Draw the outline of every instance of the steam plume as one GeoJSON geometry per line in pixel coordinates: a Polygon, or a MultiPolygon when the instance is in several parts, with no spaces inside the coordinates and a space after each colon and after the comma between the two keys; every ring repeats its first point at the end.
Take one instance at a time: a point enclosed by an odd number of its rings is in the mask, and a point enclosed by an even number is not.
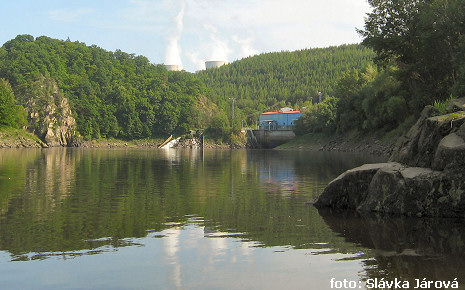
{"type": "Polygon", "coordinates": [[[174,31],[168,38],[166,50],[164,63],[172,65],[182,65],[181,54],[181,48],[179,44],[180,39],[184,28],[183,21],[185,9],[185,1],[181,1],[181,8],[178,14],[174,17],[174,21],[176,25],[174,31]]]}

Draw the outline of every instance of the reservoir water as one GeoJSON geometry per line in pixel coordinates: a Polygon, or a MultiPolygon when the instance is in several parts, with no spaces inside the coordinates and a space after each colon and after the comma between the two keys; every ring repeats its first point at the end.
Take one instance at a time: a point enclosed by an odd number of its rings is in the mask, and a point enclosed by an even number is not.
{"type": "Polygon", "coordinates": [[[367,163],[382,162],[383,157],[303,151],[220,150],[90,149],[57,148],[53,149],[0,149],[0,289],[349,289],[394,289],[397,284],[413,289],[418,285],[448,288],[465,286],[465,224],[462,220],[405,218],[355,214],[342,211],[318,210],[305,202],[315,199],[330,181],[346,170],[367,163]]]}

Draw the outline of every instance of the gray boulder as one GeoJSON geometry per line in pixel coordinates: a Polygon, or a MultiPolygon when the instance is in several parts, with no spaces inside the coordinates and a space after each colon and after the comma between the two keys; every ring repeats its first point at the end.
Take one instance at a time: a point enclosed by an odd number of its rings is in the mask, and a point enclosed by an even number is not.
{"type": "Polygon", "coordinates": [[[335,208],[354,209],[360,212],[373,212],[400,215],[455,217],[465,217],[465,113],[462,102],[455,101],[447,107],[461,110],[439,116],[434,116],[438,111],[432,107],[426,107],[416,124],[411,128],[407,135],[399,139],[395,149],[388,163],[370,164],[355,168],[342,174],[330,183],[315,203],[317,208],[330,207],[335,208]]]}
{"type": "Polygon", "coordinates": [[[411,128],[407,134],[398,140],[389,161],[394,162],[398,162],[409,166],[422,167],[431,167],[432,162],[438,146],[441,140],[450,133],[457,131],[460,126],[465,123],[465,112],[462,111],[445,115],[437,116],[431,116],[439,112],[430,106],[425,108],[416,124],[411,128]]]}
{"type": "Polygon", "coordinates": [[[389,168],[381,168],[375,175],[370,183],[367,198],[357,209],[361,211],[368,211],[395,214],[424,216],[422,215],[432,216],[436,216],[435,208],[431,207],[442,193],[437,192],[441,181],[440,172],[436,172],[426,168],[410,167],[404,167],[397,170],[389,168]]]}
{"type": "Polygon", "coordinates": [[[326,206],[338,208],[356,209],[362,201],[363,202],[366,198],[369,185],[373,177],[379,169],[390,165],[387,163],[381,163],[377,164],[366,164],[356,168],[346,171],[331,182],[326,188],[315,204],[315,206],[323,207],[326,206]]]}
{"type": "Polygon", "coordinates": [[[355,168],[344,173],[330,183],[315,203],[316,208],[329,207],[343,209],[352,209],[362,212],[374,212],[399,215],[418,216],[465,217],[465,180],[462,172],[453,172],[435,171],[429,168],[411,167],[406,167],[398,163],[381,163],[379,164],[370,164],[355,168]]]}
{"type": "Polygon", "coordinates": [[[446,108],[446,112],[448,113],[451,113],[459,111],[465,111],[465,98],[460,98],[456,99],[452,99],[448,104],[446,108]]]}
{"type": "MultiPolygon", "coordinates": [[[[438,145],[432,164],[432,168],[435,170],[439,170],[459,168],[465,168],[465,142],[464,138],[459,135],[455,133],[451,133],[442,139],[438,145]]],[[[465,124],[461,126],[465,128],[465,124]]]]}

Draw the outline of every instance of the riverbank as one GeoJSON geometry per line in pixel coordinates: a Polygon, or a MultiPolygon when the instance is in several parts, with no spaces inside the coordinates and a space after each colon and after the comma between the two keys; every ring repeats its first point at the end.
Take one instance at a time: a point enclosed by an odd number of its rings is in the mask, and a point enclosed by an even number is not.
{"type": "MultiPolygon", "coordinates": [[[[0,130],[0,148],[46,148],[50,147],[32,133],[28,133],[26,130],[3,127],[0,130]]],[[[165,140],[160,138],[153,139],[128,140],[110,139],[100,139],[84,141],[80,141],[75,143],[77,147],[86,148],[156,148],[165,140]]],[[[229,149],[231,148],[230,144],[225,143],[213,140],[214,139],[205,139],[204,148],[213,149],[229,149]]],[[[197,142],[192,142],[193,138],[184,138],[175,146],[178,148],[198,148],[200,143],[199,139],[195,139],[197,142]]],[[[237,145],[233,148],[242,148],[237,145]]]]}
{"type": "MultiPolygon", "coordinates": [[[[313,133],[300,136],[274,149],[279,150],[301,150],[324,151],[351,152],[361,152],[371,154],[389,156],[392,151],[398,136],[379,136],[375,135],[365,136],[353,133],[334,135],[322,133],[313,133]]],[[[0,148],[45,148],[49,147],[36,136],[21,129],[4,128],[0,128],[0,148]]],[[[128,141],[115,139],[101,139],[77,142],[76,145],[83,148],[155,148],[165,140],[159,138],[157,139],[145,139],[128,141]]],[[[231,149],[230,144],[216,141],[212,139],[205,139],[204,148],[211,149],[231,149]]],[[[195,142],[190,142],[192,139],[187,138],[178,143],[177,148],[198,148],[199,141],[195,142]]],[[[245,141],[244,144],[235,144],[233,148],[238,149],[246,148],[245,141]]]]}
{"type": "Polygon", "coordinates": [[[158,144],[162,143],[165,140],[159,139],[149,139],[133,140],[129,141],[116,139],[96,139],[98,140],[83,141],[78,144],[78,147],[87,148],[157,148],[158,144]]]}
{"type": "Polygon", "coordinates": [[[319,151],[331,151],[344,152],[365,153],[369,154],[389,156],[392,152],[395,145],[396,141],[400,136],[400,134],[379,134],[363,135],[359,133],[350,132],[343,134],[311,133],[301,136],[299,136],[289,142],[278,147],[276,149],[280,150],[297,149],[319,151]]]}
{"type": "MultiPolygon", "coordinates": [[[[84,141],[80,143],[78,147],[87,148],[157,148],[165,139],[149,139],[133,140],[129,141],[114,139],[97,139],[99,140],[84,141]]],[[[194,149],[199,148],[200,141],[196,139],[192,142],[193,139],[181,139],[175,146],[175,148],[189,148],[194,149]]],[[[205,139],[205,148],[212,149],[230,149],[230,144],[220,143],[213,140],[205,139]]]]}
{"type": "Polygon", "coordinates": [[[17,129],[6,127],[0,127],[0,148],[42,148],[49,147],[45,143],[41,141],[38,137],[21,129],[17,129]]]}

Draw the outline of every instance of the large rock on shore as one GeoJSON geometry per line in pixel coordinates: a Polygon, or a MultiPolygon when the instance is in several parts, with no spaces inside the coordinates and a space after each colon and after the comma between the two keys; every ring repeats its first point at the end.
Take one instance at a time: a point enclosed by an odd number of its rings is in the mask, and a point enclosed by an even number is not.
{"type": "Polygon", "coordinates": [[[356,168],[346,171],[331,182],[320,197],[315,205],[329,206],[344,209],[356,209],[360,204],[366,200],[370,183],[374,176],[381,168],[388,167],[389,163],[381,163],[379,164],[366,164],[356,168]]]}
{"type": "Polygon", "coordinates": [[[465,111],[459,111],[445,115],[436,116],[439,112],[432,107],[426,107],[423,111],[419,119],[406,135],[399,138],[391,156],[390,161],[403,163],[409,166],[424,167],[431,167],[439,144],[443,138],[454,132],[459,131],[460,127],[465,123],[465,111]]]}
{"type": "Polygon", "coordinates": [[[329,184],[315,203],[315,207],[330,207],[344,209],[351,209],[363,212],[377,212],[401,215],[416,216],[465,217],[465,174],[461,171],[435,171],[429,168],[413,167],[404,166],[398,163],[382,163],[376,164],[364,165],[344,173],[329,184]]]}
{"type": "MultiPolygon", "coordinates": [[[[452,169],[457,168],[463,168],[465,171],[465,138],[461,137],[460,135],[455,133],[451,133],[442,139],[438,146],[434,156],[432,164],[432,168],[436,170],[452,169]]],[[[465,131],[465,124],[460,127],[465,131]]]]}
{"type": "Polygon", "coordinates": [[[46,143],[48,147],[65,146],[75,146],[80,138],[77,129],[77,125],[67,98],[63,97],[55,82],[44,77],[41,77],[29,87],[22,87],[16,92],[19,96],[28,113],[28,123],[26,127],[29,132],[33,133],[46,143]]]}
{"type": "Polygon", "coordinates": [[[314,206],[352,209],[363,212],[377,212],[401,215],[455,217],[465,217],[465,124],[464,99],[455,100],[448,107],[462,110],[438,116],[433,116],[439,112],[431,107],[425,108],[419,119],[406,136],[400,138],[388,163],[364,165],[345,172],[330,183],[316,202],[314,206]]]}

